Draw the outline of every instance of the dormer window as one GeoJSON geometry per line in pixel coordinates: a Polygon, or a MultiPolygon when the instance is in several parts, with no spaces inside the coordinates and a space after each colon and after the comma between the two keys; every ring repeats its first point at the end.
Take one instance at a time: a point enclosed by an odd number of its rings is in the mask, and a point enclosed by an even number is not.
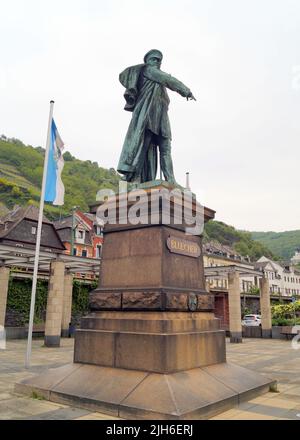
{"type": "Polygon", "coordinates": [[[84,244],[85,238],[85,232],[87,231],[80,229],[76,229],[76,241],[79,243],[84,244]]]}
{"type": "Polygon", "coordinates": [[[102,234],[102,227],[98,225],[95,226],[96,231],[96,235],[101,236],[102,234]]]}

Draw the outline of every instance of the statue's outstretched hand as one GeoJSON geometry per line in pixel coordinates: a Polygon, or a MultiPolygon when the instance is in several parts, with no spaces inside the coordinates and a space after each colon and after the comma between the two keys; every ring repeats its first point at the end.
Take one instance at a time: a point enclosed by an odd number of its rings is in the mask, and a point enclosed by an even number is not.
{"type": "Polygon", "coordinates": [[[196,98],[193,96],[192,92],[190,92],[187,97],[187,100],[195,100],[196,102],[196,98]]]}

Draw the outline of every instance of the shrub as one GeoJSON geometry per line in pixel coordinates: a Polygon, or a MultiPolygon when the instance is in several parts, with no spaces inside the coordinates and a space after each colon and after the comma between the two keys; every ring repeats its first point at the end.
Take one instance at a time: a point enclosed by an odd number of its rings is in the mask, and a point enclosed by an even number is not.
{"type": "Polygon", "coordinates": [[[288,319],[293,317],[295,312],[299,312],[300,310],[300,301],[296,301],[295,303],[284,304],[274,305],[271,307],[272,317],[276,319],[277,318],[284,318],[288,319]]]}
{"type": "Polygon", "coordinates": [[[273,318],[272,321],[272,326],[289,326],[300,325],[300,318],[293,319],[281,318],[273,318]]]}
{"type": "MultiPolygon", "coordinates": [[[[7,314],[6,318],[8,326],[23,326],[29,322],[30,305],[31,299],[32,280],[28,279],[19,279],[11,278],[9,282],[7,305],[7,314]]],[[[88,303],[89,293],[92,289],[96,288],[97,284],[86,284],[75,280],[73,286],[72,315],[77,321],[88,312],[88,303]]],[[[44,280],[38,280],[37,282],[34,323],[36,324],[44,322],[46,315],[48,288],[48,281],[44,280]]]]}
{"type": "MultiPolygon", "coordinates": [[[[7,307],[8,311],[14,312],[15,316],[18,316],[18,325],[24,325],[29,322],[29,317],[31,297],[32,281],[29,279],[10,279],[9,284],[7,303],[7,307]]],[[[44,280],[38,280],[37,283],[35,307],[35,315],[34,322],[38,323],[44,320],[44,313],[46,309],[47,299],[48,282],[44,280]]]]}

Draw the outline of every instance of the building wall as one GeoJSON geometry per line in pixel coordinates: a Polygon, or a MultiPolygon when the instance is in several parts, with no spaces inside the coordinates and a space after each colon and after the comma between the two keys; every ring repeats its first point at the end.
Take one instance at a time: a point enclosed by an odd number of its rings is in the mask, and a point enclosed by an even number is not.
{"type": "Polygon", "coordinates": [[[295,296],[300,295],[300,272],[292,266],[290,266],[288,271],[278,263],[271,260],[265,257],[263,257],[258,260],[258,262],[266,262],[270,263],[266,267],[265,272],[266,276],[269,280],[270,288],[270,293],[279,293],[283,296],[295,296]]]}
{"type": "Polygon", "coordinates": [[[93,242],[93,257],[95,258],[99,258],[99,256],[97,254],[97,246],[101,246],[100,247],[103,245],[103,237],[95,235],[92,240],[93,242]]]}
{"type": "Polygon", "coordinates": [[[229,311],[228,294],[226,293],[216,293],[215,298],[215,315],[221,322],[221,328],[225,330],[229,330],[229,311]]]}
{"type": "MultiPolygon", "coordinates": [[[[76,249],[76,256],[82,257],[82,252],[83,250],[87,251],[87,253],[86,257],[91,258],[95,257],[94,256],[94,251],[93,246],[86,245],[84,244],[74,243],[74,249],[76,249]]],[[[64,243],[64,244],[66,248],[66,254],[70,254],[71,252],[71,243],[67,242],[64,243]]]]}
{"type": "MultiPolygon", "coordinates": [[[[84,250],[88,251],[86,257],[93,258],[99,258],[99,254],[98,247],[101,247],[103,243],[103,235],[98,235],[95,233],[93,225],[91,221],[90,229],[89,231],[87,226],[83,224],[77,224],[75,230],[74,244],[74,248],[77,251],[76,256],[82,256],[82,251],[84,250]],[[83,237],[79,239],[79,231],[83,231],[83,237]]],[[[72,228],[68,226],[64,228],[58,229],[58,233],[66,248],[66,252],[64,253],[71,254],[71,235],[72,228]]]]}
{"type": "MultiPolygon", "coordinates": [[[[204,267],[231,266],[229,265],[237,264],[240,266],[247,268],[254,269],[254,265],[250,263],[244,261],[240,259],[232,259],[216,255],[205,254],[203,255],[204,261],[204,267]]],[[[240,288],[241,292],[249,292],[252,286],[256,286],[256,281],[254,276],[244,276],[240,278],[240,288]]],[[[223,278],[209,279],[209,284],[211,289],[228,289],[228,284],[227,275],[223,278]]]]}
{"type": "MultiPolygon", "coordinates": [[[[261,257],[258,261],[268,263],[264,269],[266,278],[269,280],[271,294],[285,297],[300,296],[300,271],[291,266],[290,266],[288,271],[279,264],[265,257],[261,257]]],[[[237,260],[216,255],[204,254],[204,267],[229,266],[233,264],[238,264],[246,268],[254,269],[254,264],[249,263],[242,260],[237,260]]],[[[241,293],[249,293],[254,286],[259,288],[257,276],[240,276],[240,287],[241,293]]],[[[209,279],[210,289],[227,289],[228,287],[227,276],[223,279],[209,279]]]]}

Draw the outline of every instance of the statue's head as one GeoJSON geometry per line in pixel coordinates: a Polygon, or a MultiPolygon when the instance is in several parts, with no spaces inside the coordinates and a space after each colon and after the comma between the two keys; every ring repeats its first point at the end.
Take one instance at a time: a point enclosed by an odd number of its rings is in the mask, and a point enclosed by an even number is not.
{"type": "Polygon", "coordinates": [[[146,54],[144,57],[144,63],[150,65],[154,67],[160,68],[163,57],[163,55],[161,51],[154,49],[153,49],[146,53],[146,54]]]}

